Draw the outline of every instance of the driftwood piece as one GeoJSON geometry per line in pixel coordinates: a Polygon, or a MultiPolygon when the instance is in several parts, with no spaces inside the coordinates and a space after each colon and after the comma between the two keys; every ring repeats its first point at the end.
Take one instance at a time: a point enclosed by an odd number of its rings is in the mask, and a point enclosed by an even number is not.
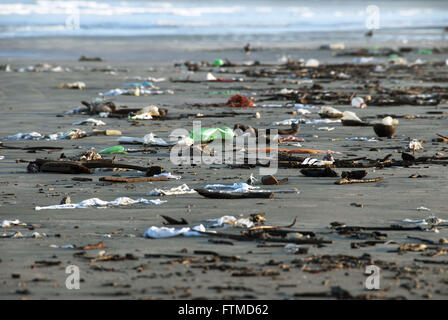
{"type": "Polygon", "coordinates": [[[376,177],[378,178],[364,179],[351,179],[343,178],[335,182],[335,184],[340,185],[346,184],[361,183],[373,183],[378,182],[384,180],[384,177],[376,177]]]}
{"type": "Polygon", "coordinates": [[[142,182],[161,181],[168,181],[169,179],[165,177],[142,177],[132,178],[112,177],[101,177],[98,181],[103,181],[119,183],[133,183],[142,182]]]}
{"type": "Polygon", "coordinates": [[[339,177],[339,174],[330,168],[328,167],[324,167],[326,168],[305,168],[300,170],[300,172],[304,175],[308,177],[339,177]]]}
{"type": "Polygon", "coordinates": [[[219,199],[234,199],[257,198],[273,199],[274,197],[274,193],[270,192],[242,192],[238,193],[232,192],[226,192],[212,191],[205,189],[195,189],[200,195],[206,197],[206,198],[219,199]]]}
{"type": "Polygon", "coordinates": [[[48,161],[39,166],[41,172],[53,172],[71,174],[91,174],[92,170],[88,168],[81,164],[71,162],[53,161],[48,161]]]}
{"type": "Polygon", "coordinates": [[[223,233],[217,232],[218,233],[210,232],[200,232],[201,234],[212,237],[219,238],[230,239],[240,241],[261,241],[270,242],[285,243],[302,244],[306,244],[311,245],[309,244],[317,245],[330,244],[334,242],[332,240],[318,239],[314,239],[284,238],[273,238],[271,237],[261,238],[257,236],[252,236],[248,234],[244,235],[238,234],[223,233]]]}
{"type": "Polygon", "coordinates": [[[156,168],[158,173],[160,173],[160,167],[145,167],[135,165],[119,163],[114,163],[113,159],[92,160],[88,161],[71,161],[59,160],[59,161],[44,159],[37,159],[33,162],[30,162],[28,169],[29,172],[35,172],[42,171],[47,172],[70,173],[93,173],[90,169],[99,168],[113,168],[130,169],[139,171],[144,172],[149,176],[154,175],[154,168],[156,168]]]}
{"type": "Polygon", "coordinates": [[[356,170],[354,171],[343,171],[341,175],[342,178],[351,179],[362,179],[367,175],[367,171],[365,170],[356,170]]]}

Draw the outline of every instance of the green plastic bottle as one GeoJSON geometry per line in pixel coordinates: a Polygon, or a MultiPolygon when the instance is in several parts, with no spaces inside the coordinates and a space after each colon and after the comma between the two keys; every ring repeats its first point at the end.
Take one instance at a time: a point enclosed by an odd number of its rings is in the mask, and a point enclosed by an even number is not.
{"type": "Polygon", "coordinates": [[[99,152],[99,154],[127,154],[124,147],[122,146],[115,146],[111,147],[104,149],[99,152]]]}

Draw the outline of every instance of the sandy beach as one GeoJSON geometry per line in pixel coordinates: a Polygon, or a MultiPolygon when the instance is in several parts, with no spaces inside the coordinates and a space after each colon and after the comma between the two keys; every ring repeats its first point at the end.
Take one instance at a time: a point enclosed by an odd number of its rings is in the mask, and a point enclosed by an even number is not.
{"type": "MultiPolygon", "coordinates": [[[[432,228],[426,225],[422,230],[386,230],[392,225],[403,225],[404,219],[421,220],[433,216],[448,221],[447,142],[436,135],[447,136],[447,41],[405,44],[381,42],[380,48],[412,47],[412,52],[401,52],[405,65],[394,65],[390,56],[379,56],[365,63],[354,62],[358,55],[337,55],[342,50],[321,50],[318,45],[293,44],[274,47],[264,43],[254,44],[250,55],[246,55],[238,43],[223,47],[181,43],[156,44],[142,40],[94,39],[85,40],[57,39],[3,40],[0,65],[9,65],[12,72],[0,71],[0,109],[2,116],[0,131],[0,199],[0,221],[17,219],[26,224],[0,228],[0,299],[299,299],[304,298],[347,299],[447,299],[448,245],[440,240],[448,238],[446,222],[432,228]],[[287,184],[270,186],[258,185],[261,189],[282,190],[296,188],[300,194],[275,193],[274,199],[209,199],[196,194],[154,197],[147,194],[154,189],[169,189],[186,183],[191,188],[201,188],[208,184],[229,184],[246,182],[251,174],[260,179],[259,168],[234,168],[228,165],[179,166],[170,163],[170,148],[150,146],[147,151],[102,157],[141,166],[162,166],[165,171],[183,177],[179,180],[132,183],[111,183],[98,180],[102,177],[143,177],[140,171],[96,171],[91,174],[27,173],[27,162],[42,158],[57,160],[61,153],[70,158],[91,150],[98,151],[118,144],[118,136],[89,136],[81,139],[48,141],[18,141],[2,139],[20,133],[36,132],[49,134],[78,128],[90,133],[94,128],[120,130],[123,136],[142,137],[151,132],[166,140],[175,128],[191,130],[193,121],[201,119],[203,127],[233,126],[239,122],[258,128],[286,128],[271,123],[293,118],[321,119],[318,114],[321,106],[332,106],[341,111],[353,111],[362,119],[374,123],[389,115],[399,120],[397,130],[391,139],[377,137],[371,126],[345,126],[340,123],[301,124],[298,137],[303,137],[302,148],[335,151],[336,160],[358,159],[362,163],[377,159],[400,160],[411,139],[422,141],[423,149],[415,151],[414,157],[427,157],[433,160],[389,166],[368,166],[366,178],[385,177],[381,182],[335,185],[336,177],[305,177],[298,167],[280,167],[275,175],[277,179],[289,178],[287,184]],[[149,239],[142,236],[150,226],[163,227],[162,215],[185,220],[192,226],[227,215],[241,218],[258,213],[265,213],[265,225],[286,226],[298,217],[287,238],[305,239],[307,232],[330,242],[322,245],[300,244],[300,252],[290,253],[283,243],[254,239],[250,241],[225,240],[208,236],[149,239]],[[72,124],[92,116],[64,114],[85,101],[93,101],[102,93],[136,81],[135,77],[166,78],[154,83],[164,94],[107,97],[117,105],[138,108],[151,105],[167,109],[169,117],[200,113],[211,117],[130,121],[126,118],[95,118],[105,122],[107,126],[95,127],[72,124]],[[161,205],[138,204],[118,207],[38,211],[34,208],[59,204],[66,194],[74,204],[93,197],[108,201],[121,197],[167,200],[161,205]],[[405,90],[402,96],[423,95],[421,104],[400,103],[382,106],[368,101],[366,97],[392,99],[391,90],[405,90]],[[318,106],[305,115],[293,114],[287,103],[302,103],[277,94],[284,88],[293,89],[304,105],[318,106]],[[328,102],[324,93],[331,91],[366,98],[367,108],[359,109],[337,99],[328,102]],[[250,108],[215,107],[206,104],[225,103],[234,93],[253,98],[257,106],[250,108]],[[299,65],[288,69],[285,59],[296,60],[318,59],[322,76],[311,78],[305,74],[311,69],[299,65]],[[231,60],[237,67],[202,66],[194,73],[187,70],[184,61],[213,61],[218,58],[231,60]],[[368,290],[365,285],[367,264],[380,267],[380,290],[368,290]],[[80,290],[68,290],[66,268],[69,264],[80,268],[80,290]],[[17,72],[19,68],[44,63],[64,68],[64,72],[17,72]],[[243,81],[206,82],[208,72],[223,78],[242,77],[243,81]],[[59,84],[85,82],[86,90],[58,89],[59,84]],[[357,231],[331,228],[331,222],[364,227],[357,231]],[[104,62],[79,62],[80,55],[103,58],[104,62]],[[271,70],[272,76],[251,76],[247,71],[271,70]],[[22,148],[39,146],[61,147],[57,150],[27,150],[22,148]],[[104,242],[103,248],[86,250],[85,246],[104,242]],[[405,244],[423,245],[413,251],[402,249],[405,244]],[[439,53],[418,51],[435,47],[444,49],[439,53]],[[374,141],[351,141],[353,137],[374,138],[374,141]],[[218,117],[212,115],[231,111],[238,114],[218,117]],[[282,104],[281,108],[266,108],[263,104],[282,104]],[[348,76],[334,76],[329,73],[333,69],[348,76]],[[202,80],[197,82],[175,82],[186,78],[202,80]],[[251,61],[260,61],[260,66],[243,65],[251,61]],[[322,127],[334,127],[331,131],[318,130],[322,127]],[[81,176],[91,181],[74,181],[81,176]],[[371,71],[380,64],[383,71],[371,71]],[[335,67],[347,63],[346,70],[335,67]],[[257,111],[262,116],[258,119],[253,116],[257,111]]],[[[376,46],[370,42],[346,45],[345,52],[376,46]]],[[[240,235],[244,228],[215,228],[219,232],[240,235]]],[[[332,167],[338,173],[359,169],[332,167]]],[[[290,144],[279,148],[298,148],[290,144]]],[[[324,155],[310,155],[322,160],[324,155]]]]}

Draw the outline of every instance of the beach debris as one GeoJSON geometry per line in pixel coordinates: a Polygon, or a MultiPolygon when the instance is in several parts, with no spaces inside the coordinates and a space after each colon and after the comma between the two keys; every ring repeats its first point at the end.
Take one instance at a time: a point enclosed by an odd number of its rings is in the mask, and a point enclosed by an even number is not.
{"type": "Polygon", "coordinates": [[[192,194],[197,193],[194,189],[190,189],[187,184],[184,184],[177,187],[174,187],[168,190],[159,189],[155,189],[150,192],[149,193],[150,196],[166,196],[175,195],[192,194]]]}
{"type": "Polygon", "coordinates": [[[150,134],[146,134],[143,138],[131,137],[123,136],[118,139],[119,144],[137,144],[150,145],[164,147],[172,146],[177,144],[179,142],[167,142],[163,139],[162,138],[158,138],[152,133],[148,133],[150,134]]]}
{"type": "Polygon", "coordinates": [[[441,219],[435,216],[431,216],[421,220],[404,219],[402,222],[413,225],[422,226],[435,226],[439,225],[443,223],[448,223],[448,220],[441,219]]]}
{"type": "Polygon", "coordinates": [[[167,181],[170,179],[166,177],[138,177],[132,178],[112,177],[101,177],[98,181],[103,181],[115,183],[131,183],[146,182],[163,181],[167,181]]]}
{"type": "Polygon", "coordinates": [[[109,101],[107,101],[101,98],[98,98],[90,102],[85,101],[81,101],[82,106],[76,108],[66,113],[67,114],[88,113],[86,114],[95,115],[105,113],[110,113],[114,112],[118,110],[118,108],[113,102],[109,101]]]}
{"type": "MultiPolygon", "coordinates": [[[[93,173],[92,169],[101,168],[117,168],[135,170],[143,172],[150,176],[154,176],[155,172],[160,173],[160,167],[156,166],[146,167],[123,163],[115,163],[113,159],[106,159],[86,161],[73,161],[61,159],[60,160],[36,159],[35,161],[29,162],[27,169],[29,173],[44,172],[73,173],[93,173]]],[[[174,176],[169,173],[165,174],[161,174],[160,177],[164,177],[176,179],[179,176],[174,176]]]]}
{"type": "Polygon", "coordinates": [[[79,122],[75,122],[71,125],[86,125],[84,124],[95,126],[103,126],[107,124],[103,122],[103,121],[92,118],[88,118],[88,119],[77,121],[79,122]]]}
{"type": "Polygon", "coordinates": [[[60,203],[61,205],[66,204],[71,204],[71,199],[69,195],[67,195],[62,198],[60,203]]]}
{"type": "Polygon", "coordinates": [[[254,174],[250,174],[250,176],[247,181],[246,183],[251,186],[253,186],[257,183],[258,179],[257,179],[252,175],[254,174]]]}
{"type": "MultiPolygon", "coordinates": [[[[286,136],[284,137],[279,137],[278,139],[279,143],[286,142],[304,142],[305,140],[304,138],[292,136],[286,136]]],[[[295,145],[299,147],[301,146],[300,143],[298,143],[295,145]]]]}
{"type": "Polygon", "coordinates": [[[365,108],[367,107],[366,103],[365,103],[363,98],[359,97],[354,97],[351,101],[351,106],[357,108],[365,108]]]}
{"type": "Polygon", "coordinates": [[[377,178],[363,179],[353,179],[343,178],[335,182],[335,184],[340,185],[346,184],[363,183],[375,183],[384,180],[384,177],[375,177],[377,178]]]}
{"type": "Polygon", "coordinates": [[[99,243],[93,244],[89,244],[85,246],[79,247],[77,247],[77,249],[86,250],[92,250],[105,249],[106,247],[104,241],[100,241],[99,243]]]}
{"type": "Polygon", "coordinates": [[[259,192],[261,191],[253,192],[243,192],[231,191],[233,192],[225,191],[211,191],[207,189],[200,189],[196,188],[195,190],[202,196],[207,197],[205,198],[220,199],[233,199],[256,198],[264,198],[273,199],[275,193],[271,192],[259,192]]]}
{"type": "Polygon", "coordinates": [[[86,89],[86,85],[84,82],[78,81],[76,82],[70,83],[66,82],[59,84],[58,87],[60,89],[75,89],[84,90],[86,89]]]}
{"type": "Polygon", "coordinates": [[[98,208],[105,208],[117,206],[125,206],[137,204],[158,205],[165,203],[165,201],[158,199],[152,200],[148,200],[143,198],[139,198],[135,200],[127,197],[119,197],[112,201],[104,201],[97,198],[93,198],[82,201],[78,203],[63,204],[57,205],[52,205],[43,207],[37,206],[35,208],[36,211],[44,210],[57,209],[75,209],[98,208]]]}
{"type": "Polygon", "coordinates": [[[227,105],[230,107],[244,108],[253,107],[255,106],[255,103],[250,99],[244,96],[242,96],[238,94],[237,94],[228,99],[228,100],[226,104],[227,105]]]}
{"type": "Polygon", "coordinates": [[[254,118],[259,119],[261,118],[261,114],[258,112],[257,111],[254,115],[254,118]]]}
{"type": "Polygon", "coordinates": [[[367,175],[367,171],[365,170],[356,170],[354,171],[343,171],[341,175],[342,178],[351,179],[362,179],[367,175]]]}
{"type": "Polygon", "coordinates": [[[308,177],[339,177],[339,174],[333,170],[329,167],[324,167],[326,168],[304,168],[299,171],[304,175],[308,177]]]}
{"type": "Polygon", "coordinates": [[[78,60],[78,61],[83,62],[103,62],[104,60],[100,57],[88,57],[84,55],[82,55],[78,60]]]}
{"type": "Polygon", "coordinates": [[[100,155],[107,154],[127,154],[127,152],[123,146],[114,146],[102,150],[98,152],[100,155]]]}
{"type": "Polygon", "coordinates": [[[1,64],[0,67],[0,71],[8,72],[12,72],[14,70],[12,70],[10,65],[8,64],[1,64]]]}
{"type": "Polygon", "coordinates": [[[259,187],[249,185],[246,183],[235,183],[231,185],[219,184],[215,184],[207,185],[203,188],[206,189],[217,190],[224,191],[243,192],[247,192],[253,190],[259,189],[259,187]]]}
{"type": "Polygon", "coordinates": [[[158,107],[154,105],[152,105],[144,107],[135,113],[131,113],[128,118],[131,120],[150,120],[154,118],[155,117],[159,117],[161,116],[161,112],[160,112],[158,107]]]}
{"type": "Polygon", "coordinates": [[[334,127],[318,127],[317,130],[322,131],[332,131],[336,128],[334,127]]]}
{"type": "Polygon", "coordinates": [[[266,175],[268,176],[263,176],[261,179],[262,184],[265,185],[277,185],[284,184],[288,182],[288,178],[286,178],[279,180],[273,176],[271,175],[266,175]]]}
{"type": "Polygon", "coordinates": [[[348,111],[344,111],[341,119],[342,125],[347,126],[368,126],[369,124],[360,119],[354,112],[348,111]]]}
{"type": "Polygon", "coordinates": [[[430,211],[432,210],[428,208],[423,206],[418,207],[416,210],[419,211],[430,211]]]}
{"type": "Polygon", "coordinates": [[[101,160],[103,159],[101,155],[93,151],[89,151],[85,152],[79,156],[79,161],[88,161],[97,160],[101,160]]]}
{"type": "Polygon", "coordinates": [[[222,66],[225,64],[224,60],[217,58],[219,59],[215,59],[212,64],[213,64],[213,66],[221,67],[222,66]]]}
{"type": "Polygon", "coordinates": [[[364,137],[351,137],[349,138],[345,138],[346,140],[353,141],[370,142],[376,142],[379,141],[375,138],[371,137],[372,138],[364,137]]]}
{"type": "Polygon", "coordinates": [[[92,135],[103,135],[107,136],[116,135],[121,135],[122,133],[121,131],[117,130],[111,130],[109,129],[105,130],[93,129],[92,131],[92,135]]]}
{"type": "Polygon", "coordinates": [[[407,147],[409,152],[410,151],[415,152],[415,151],[423,149],[422,143],[416,139],[412,139],[409,143],[407,147]]]}
{"type": "Polygon", "coordinates": [[[33,66],[30,66],[24,67],[17,69],[17,72],[21,73],[28,72],[58,72],[56,73],[63,72],[68,72],[71,70],[68,68],[64,68],[60,66],[55,66],[45,63],[40,63],[42,64],[37,64],[33,66]]]}
{"type": "Polygon", "coordinates": [[[43,135],[37,132],[31,132],[29,133],[20,133],[10,136],[3,138],[3,140],[39,140],[43,138],[43,135]]]}
{"type": "MultiPolygon", "coordinates": [[[[279,135],[283,135],[294,136],[298,134],[300,130],[300,126],[299,123],[294,122],[292,123],[291,124],[291,128],[289,129],[278,129],[277,132],[279,135]]],[[[271,133],[267,131],[266,131],[267,134],[271,133]]]]}
{"type": "MultiPolygon", "coordinates": [[[[171,174],[171,172],[164,172],[162,173],[153,175],[154,178],[166,178],[175,180],[179,180],[183,177],[180,176],[171,174]]],[[[148,171],[149,173],[149,170],[148,171]]]]}
{"type": "Polygon", "coordinates": [[[26,226],[26,224],[21,222],[20,220],[16,219],[14,220],[3,220],[0,225],[1,228],[9,228],[13,226],[26,226]]]}
{"type": "Polygon", "coordinates": [[[196,142],[203,142],[205,143],[217,140],[232,140],[235,135],[234,131],[231,128],[224,126],[216,128],[209,128],[193,129],[190,134],[189,138],[196,142]]]}
{"type": "Polygon", "coordinates": [[[308,59],[305,64],[305,67],[309,67],[316,68],[319,66],[319,61],[316,59],[308,59]]]}
{"type": "Polygon", "coordinates": [[[208,219],[206,220],[206,224],[213,228],[230,226],[235,227],[246,228],[250,228],[256,225],[255,224],[251,219],[250,217],[248,218],[237,218],[233,216],[229,216],[227,215],[219,218],[212,219],[208,219]]]}
{"type": "Polygon", "coordinates": [[[65,133],[57,133],[45,135],[41,134],[37,132],[24,133],[20,133],[10,136],[3,138],[3,140],[41,140],[43,139],[47,141],[55,140],[70,139],[78,139],[83,138],[87,136],[86,132],[80,129],[73,129],[65,133]]]}
{"type": "Polygon", "coordinates": [[[426,250],[428,248],[427,245],[423,244],[419,244],[409,243],[401,246],[397,249],[398,252],[411,251],[413,252],[422,251],[426,250]]]}
{"type": "Polygon", "coordinates": [[[277,122],[273,122],[271,125],[275,126],[284,125],[291,125],[292,123],[309,124],[324,124],[337,123],[341,123],[341,119],[305,119],[302,118],[298,119],[288,119],[281,121],[277,122]]]}
{"type": "Polygon", "coordinates": [[[312,113],[309,110],[301,108],[295,107],[292,109],[294,110],[292,114],[297,115],[308,115],[312,113]]]}
{"type": "Polygon", "coordinates": [[[158,239],[165,238],[175,237],[181,235],[187,237],[198,236],[202,236],[201,232],[205,232],[206,231],[205,227],[201,224],[196,226],[190,227],[177,228],[161,227],[152,226],[147,229],[144,234],[144,238],[158,239]]]}
{"type": "Polygon", "coordinates": [[[397,119],[393,119],[392,117],[388,116],[384,118],[383,118],[381,122],[382,123],[377,123],[373,125],[373,128],[378,137],[386,137],[390,138],[395,133],[398,123],[399,123],[397,119]]]}
{"type": "MultiPolygon", "coordinates": [[[[328,166],[334,163],[334,159],[331,159],[326,156],[325,156],[323,160],[315,159],[317,158],[312,158],[308,157],[304,159],[301,163],[302,166],[328,166]]],[[[307,152],[303,152],[301,153],[305,153],[307,152]]],[[[322,151],[321,153],[323,153],[322,151]]]]}

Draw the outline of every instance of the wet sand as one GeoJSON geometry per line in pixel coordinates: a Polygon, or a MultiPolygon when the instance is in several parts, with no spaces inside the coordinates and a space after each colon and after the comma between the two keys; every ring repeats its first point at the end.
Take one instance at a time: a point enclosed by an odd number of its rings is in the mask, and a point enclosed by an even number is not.
{"type": "MultiPolygon", "coordinates": [[[[276,194],[274,199],[211,200],[195,194],[163,197],[167,202],[159,206],[138,205],[123,208],[34,211],[35,206],[57,205],[66,193],[74,203],[94,197],[109,201],[121,196],[152,199],[147,193],[156,188],[168,189],[185,183],[193,189],[207,184],[245,182],[252,172],[259,179],[258,169],[233,169],[226,165],[176,166],[169,163],[169,149],[152,147],[156,154],[133,153],[116,157],[138,165],[162,165],[166,171],[183,176],[177,181],[125,184],[108,184],[97,180],[105,175],[136,176],[136,172],[100,172],[80,176],[94,179],[86,182],[72,181],[73,175],[46,173],[29,174],[26,170],[27,163],[16,163],[16,159],[32,160],[45,157],[57,158],[61,152],[72,156],[93,147],[97,151],[117,144],[117,136],[95,136],[77,140],[45,141],[2,141],[7,146],[61,146],[63,151],[30,153],[24,150],[0,149],[0,154],[6,158],[0,161],[0,221],[18,219],[32,228],[18,226],[0,229],[2,235],[17,231],[27,236],[35,232],[47,234],[42,238],[0,238],[0,299],[93,299],[97,298],[144,299],[239,299],[295,299],[304,293],[330,292],[332,287],[341,287],[357,297],[423,299],[447,299],[447,245],[434,246],[443,250],[438,256],[427,256],[428,251],[398,253],[392,252],[405,243],[422,243],[406,237],[419,237],[438,242],[440,238],[448,238],[447,228],[441,228],[439,233],[428,231],[384,231],[387,242],[352,250],[350,243],[373,239],[354,239],[329,231],[330,222],[337,221],[356,226],[389,226],[405,219],[423,219],[431,215],[448,220],[447,190],[448,172],[445,165],[412,165],[408,167],[369,168],[367,178],[381,176],[386,179],[377,183],[334,185],[335,178],[312,178],[303,176],[298,169],[280,168],[275,177],[289,179],[288,184],[268,189],[299,189],[301,194],[276,194]],[[185,219],[194,226],[204,220],[225,215],[246,216],[254,213],[264,213],[269,225],[288,225],[298,216],[294,229],[314,232],[333,243],[320,247],[308,245],[308,254],[291,254],[281,247],[258,247],[256,241],[232,241],[233,245],[210,244],[208,237],[182,237],[152,240],[143,238],[143,234],[149,226],[162,226],[162,215],[185,219]],[[339,255],[359,257],[368,254],[382,266],[380,290],[370,291],[365,288],[365,265],[312,273],[306,267],[323,267],[300,260],[317,255],[339,255]],[[86,255],[94,257],[102,250],[128,258],[122,261],[91,262],[74,254],[84,250],[50,247],[72,244],[80,247],[104,241],[106,249],[86,251],[86,255]],[[67,290],[65,267],[71,264],[80,267],[80,290],[67,290]],[[198,250],[213,251],[223,255],[240,257],[243,261],[218,261],[209,255],[194,254],[198,250]],[[202,259],[181,263],[175,258],[147,258],[147,254],[167,254],[191,256],[202,259]],[[57,261],[57,265],[42,267],[35,261],[57,261]],[[429,259],[436,264],[418,262],[414,259],[429,259]],[[416,210],[421,206],[431,208],[430,212],[416,210]],[[423,175],[420,179],[408,178],[415,173],[423,175]],[[119,229],[119,233],[104,237],[119,229]],[[362,208],[350,203],[364,204],[362,208]]],[[[88,126],[72,126],[73,122],[89,118],[85,115],[56,116],[97,97],[98,93],[121,87],[128,77],[141,76],[164,77],[168,80],[155,84],[163,90],[173,89],[174,95],[139,96],[121,96],[112,98],[116,104],[136,108],[153,104],[169,110],[168,115],[198,112],[208,114],[232,110],[227,107],[207,107],[193,108],[186,104],[225,102],[230,96],[223,91],[247,85],[253,88],[284,87],[303,90],[310,83],[292,84],[266,78],[251,78],[257,82],[209,83],[173,83],[168,79],[186,77],[184,73],[174,71],[173,62],[184,59],[213,61],[217,57],[228,58],[235,63],[251,60],[274,64],[284,54],[294,59],[315,57],[322,63],[352,61],[353,57],[334,57],[332,51],[296,48],[257,50],[247,57],[238,49],[177,51],[171,48],[165,56],[162,49],[153,50],[147,45],[147,58],[140,54],[125,56],[103,54],[110,45],[110,52],[119,52],[113,44],[102,43],[102,50],[79,50],[68,57],[1,57],[0,63],[16,68],[43,62],[70,68],[72,72],[52,73],[21,73],[0,71],[0,110],[2,114],[0,137],[34,131],[45,133],[64,132],[75,127],[91,132],[88,126]],[[87,90],[56,89],[60,82],[85,81],[87,90]],[[90,68],[110,66],[130,70],[116,75],[90,71],[90,68]],[[105,62],[77,62],[81,54],[104,57],[105,62]]],[[[433,156],[438,152],[447,155],[447,143],[433,143],[437,133],[448,136],[446,114],[427,114],[432,111],[448,111],[448,102],[443,101],[437,106],[413,106],[405,105],[390,107],[369,106],[360,110],[347,105],[332,105],[342,111],[348,110],[375,122],[377,114],[426,115],[426,119],[401,119],[394,138],[371,142],[347,141],[348,137],[375,137],[372,127],[345,127],[340,124],[302,125],[299,137],[305,138],[304,148],[339,151],[341,160],[362,157],[378,159],[392,153],[392,159],[400,159],[408,138],[423,140],[424,150],[417,156],[433,156]],[[334,131],[318,131],[321,126],[335,127],[334,131]]],[[[141,137],[152,132],[165,139],[176,128],[192,129],[192,119],[141,121],[145,126],[136,126],[124,119],[105,118],[106,128],[121,130],[124,136],[141,137]]],[[[268,128],[273,121],[302,117],[291,115],[288,108],[269,109],[256,107],[235,112],[261,112],[260,120],[243,114],[233,117],[203,119],[202,126],[230,126],[242,122],[258,128],[268,128]]],[[[430,78],[445,74],[448,66],[425,65],[421,67],[428,80],[411,80],[401,73],[388,73],[380,79],[381,86],[402,89],[414,86],[447,86],[443,81],[432,82],[430,78]]],[[[366,91],[362,86],[371,80],[313,80],[327,90],[354,92],[365,97],[366,91]]],[[[447,54],[422,55],[411,53],[404,56],[410,61],[420,58],[428,62],[445,62],[447,54]]],[[[197,74],[205,76],[209,69],[217,76],[230,77],[238,74],[219,74],[214,67],[205,67],[197,74]]],[[[262,91],[236,90],[241,94],[259,99],[262,91]]],[[[314,110],[308,118],[319,119],[314,110]]],[[[272,101],[269,103],[285,103],[290,101],[272,101]]],[[[339,174],[346,169],[335,169],[339,174]]]]}

